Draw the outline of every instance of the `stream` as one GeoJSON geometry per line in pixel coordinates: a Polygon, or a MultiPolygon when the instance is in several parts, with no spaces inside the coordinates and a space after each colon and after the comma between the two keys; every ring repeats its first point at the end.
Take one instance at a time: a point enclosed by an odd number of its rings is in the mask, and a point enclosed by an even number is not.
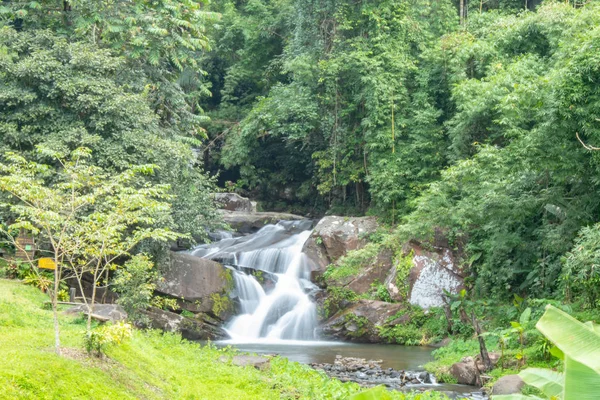
{"type": "MultiPolygon", "coordinates": [[[[232,346],[242,351],[260,354],[275,354],[321,369],[327,369],[328,374],[344,380],[356,381],[365,386],[378,383],[401,371],[416,371],[417,377],[424,364],[432,360],[432,348],[376,344],[362,344],[321,341],[317,335],[318,327],[317,308],[312,296],[321,289],[310,281],[311,261],[302,251],[303,245],[310,235],[312,227],[312,220],[282,221],[274,225],[266,225],[256,233],[244,236],[235,237],[227,233],[219,233],[215,242],[199,246],[192,250],[192,255],[217,261],[232,270],[239,313],[224,326],[231,339],[217,342],[217,346],[232,346]],[[353,357],[369,360],[381,360],[381,364],[375,368],[366,367],[347,371],[345,367],[333,366],[342,357],[353,357]]],[[[434,378],[418,379],[418,384],[403,385],[402,389],[419,390],[433,389],[446,392],[452,397],[463,397],[466,393],[470,399],[484,399],[473,386],[437,384],[434,378]]],[[[396,388],[393,384],[387,386],[396,388]]]]}

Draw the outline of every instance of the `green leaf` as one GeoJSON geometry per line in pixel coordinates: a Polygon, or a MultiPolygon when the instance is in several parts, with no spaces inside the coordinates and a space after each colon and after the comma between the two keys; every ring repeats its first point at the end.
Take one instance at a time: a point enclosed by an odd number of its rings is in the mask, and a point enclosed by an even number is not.
{"type": "Polygon", "coordinates": [[[557,396],[561,394],[563,390],[564,379],[563,374],[548,369],[534,368],[529,368],[520,372],[519,375],[523,380],[524,382],[541,390],[547,397],[557,396]]]}
{"type": "Polygon", "coordinates": [[[565,359],[564,386],[564,392],[562,400],[595,400],[599,398],[600,390],[600,376],[597,372],[585,365],[567,356],[565,359]]]}
{"type": "Polygon", "coordinates": [[[559,348],[561,349],[567,358],[571,358],[575,361],[582,364],[600,374],[600,336],[596,331],[582,323],[560,310],[550,305],[548,305],[544,314],[536,326],[541,332],[559,348]]]}
{"type": "Polygon", "coordinates": [[[530,307],[527,307],[523,312],[520,317],[520,324],[524,327],[528,324],[530,320],[531,312],[532,311],[530,307]]]}
{"type": "Polygon", "coordinates": [[[510,394],[508,395],[496,395],[492,396],[492,400],[543,400],[542,398],[535,396],[531,395],[515,394],[510,394]]]}

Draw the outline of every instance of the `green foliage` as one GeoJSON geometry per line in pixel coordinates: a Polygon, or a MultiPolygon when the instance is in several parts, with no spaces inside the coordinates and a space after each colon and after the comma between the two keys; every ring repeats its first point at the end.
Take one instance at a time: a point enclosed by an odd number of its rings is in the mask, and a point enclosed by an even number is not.
{"type": "Polygon", "coordinates": [[[580,55],[575,55],[596,37],[598,24],[598,5],[594,3],[579,9],[553,3],[540,6],[538,12],[515,16],[482,15],[471,18],[469,32],[459,32],[444,38],[426,54],[434,62],[443,62],[444,68],[433,69],[436,75],[452,86],[450,99],[453,106],[446,124],[452,144],[452,165],[414,201],[415,210],[399,230],[400,236],[432,239],[436,229],[446,233],[452,245],[464,251],[477,294],[507,297],[512,292],[552,296],[557,294],[562,270],[561,256],[569,250],[579,228],[594,221],[593,214],[597,208],[598,184],[587,171],[596,169],[596,154],[589,154],[575,138],[575,132],[586,131],[590,140],[596,136],[596,123],[590,123],[590,118],[598,118],[597,112],[588,106],[597,100],[597,87],[588,79],[598,73],[589,63],[598,56],[586,50],[580,55]]]}
{"type": "Polygon", "coordinates": [[[447,334],[447,329],[443,310],[436,308],[424,310],[417,306],[412,306],[398,312],[398,314],[391,317],[388,320],[383,326],[378,327],[379,336],[386,342],[412,346],[421,345],[426,345],[440,341],[447,334]],[[393,324],[399,319],[399,323],[393,324]]]}
{"type": "Polygon", "coordinates": [[[334,283],[358,275],[363,268],[374,262],[380,249],[380,246],[374,243],[370,243],[360,249],[350,251],[339,259],[335,264],[329,266],[323,275],[326,282],[334,283]]]}
{"type": "Polygon", "coordinates": [[[169,123],[153,109],[152,96],[142,78],[143,74],[110,51],[88,41],[81,42],[50,31],[33,29],[17,31],[8,27],[0,27],[0,73],[3,83],[3,95],[0,101],[0,152],[14,151],[28,158],[47,163],[59,170],[60,166],[49,154],[36,153],[36,146],[41,145],[58,153],[67,154],[80,147],[92,149],[93,163],[108,172],[119,173],[134,165],[152,164],[157,166],[153,181],[158,184],[170,184],[169,191],[178,197],[171,200],[175,206],[170,213],[181,231],[193,233],[201,239],[218,215],[209,195],[215,183],[201,172],[189,144],[178,139],[182,134],[179,128],[189,133],[190,128],[174,121],[169,123]]]}
{"type": "Polygon", "coordinates": [[[563,276],[565,288],[565,294],[567,298],[576,298],[583,297],[588,307],[593,308],[600,306],[600,225],[597,224],[593,226],[583,228],[575,242],[573,249],[566,256],[564,261],[563,276]]]}
{"type": "Polygon", "coordinates": [[[161,299],[157,299],[153,296],[159,276],[151,260],[145,255],[141,254],[137,254],[125,263],[122,268],[117,270],[112,281],[113,290],[120,295],[116,302],[123,306],[129,317],[132,321],[141,321],[143,318],[143,312],[151,305],[156,306],[163,305],[161,299]]]}
{"type": "Polygon", "coordinates": [[[349,289],[342,287],[332,286],[327,287],[327,295],[324,302],[321,310],[320,310],[324,318],[327,318],[332,316],[340,310],[345,308],[359,299],[359,296],[353,291],[349,289]]]}
{"type": "Polygon", "coordinates": [[[412,250],[406,255],[401,254],[395,259],[396,273],[396,277],[395,282],[396,286],[401,292],[406,299],[409,295],[409,287],[408,280],[410,272],[414,265],[413,264],[414,253],[412,250]]]}
{"type": "MultiPolygon", "coordinates": [[[[30,161],[19,155],[9,152],[3,157],[11,163],[0,163],[0,191],[8,195],[10,200],[1,204],[16,217],[3,233],[14,246],[18,247],[16,235],[23,231],[35,237],[40,245],[49,254],[56,265],[52,280],[45,280],[34,268],[27,281],[49,291],[54,316],[55,350],[60,354],[60,344],[57,303],[64,272],[74,277],[81,288],[83,277],[91,278],[92,290],[89,303],[86,296],[83,301],[89,310],[87,328],[91,328],[91,312],[96,299],[97,289],[111,269],[117,268],[116,260],[129,254],[135,246],[145,240],[164,242],[182,237],[170,229],[168,187],[161,185],[153,185],[143,179],[143,175],[152,173],[155,166],[147,165],[130,168],[119,174],[108,174],[101,168],[89,163],[91,152],[86,148],[78,148],[67,157],[40,146],[38,150],[41,156],[52,158],[61,167],[48,177],[51,166],[30,161]]],[[[27,261],[33,265],[35,261],[28,256],[27,261]]]]}
{"type": "Polygon", "coordinates": [[[214,293],[209,296],[212,302],[212,307],[211,309],[213,314],[217,317],[221,317],[223,313],[233,310],[233,303],[231,299],[227,295],[218,293],[214,293]]]}
{"type": "Polygon", "coordinates": [[[133,333],[133,328],[130,324],[122,322],[115,323],[117,324],[106,325],[91,331],[86,331],[84,335],[84,346],[88,354],[100,357],[104,354],[108,346],[121,344],[125,340],[131,337],[133,333]]]}
{"type": "MultiPolygon", "coordinates": [[[[600,386],[600,331],[595,324],[578,322],[567,314],[549,305],[546,312],[537,324],[537,328],[559,348],[564,356],[564,374],[545,369],[531,368],[522,371],[519,375],[526,383],[539,389],[547,399],[592,399],[596,397],[600,386]]],[[[521,398],[540,398],[509,395],[494,396],[494,400],[507,400],[521,398]]]]}

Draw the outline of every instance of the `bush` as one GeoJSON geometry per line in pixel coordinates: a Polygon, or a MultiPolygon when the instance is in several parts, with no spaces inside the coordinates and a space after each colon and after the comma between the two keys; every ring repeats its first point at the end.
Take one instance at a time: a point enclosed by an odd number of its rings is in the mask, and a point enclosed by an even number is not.
{"type": "Polygon", "coordinates": [[[144,318],[141,312],[149,307],[152,303],[153,294],[156,287],[155,283],[159,278],[158,273],[153,270],[154,265],[146,255],[138,254],[131,258],[122,268],[117,270],[113,283],[114,291],[119,294],[118,304],[122,305],[128,314],[130,319],[134,321],[139,321],[144,318]]]}
{"type": "Polygon", "coordinates": [[[600,223],[590,227],[586,227],[581,230],[573,248],[566,256],[563,260],[563,277],[565,294],[567,298],[572,298],[583,297],[586,303],[589,308],[597,308],[600,304],[600,223]]]}
{"type": "Polygon", "coordinates": [[[89,355],[95,355],[100,358],[104,353],[107,347],[111,345],[117,345],[121,343],[126,339],[130,338],[133,333],[132,324],[121,322],[111,325],[105,325],[95,330],[86,332],[84,338],[84,346],[89,355]]]}

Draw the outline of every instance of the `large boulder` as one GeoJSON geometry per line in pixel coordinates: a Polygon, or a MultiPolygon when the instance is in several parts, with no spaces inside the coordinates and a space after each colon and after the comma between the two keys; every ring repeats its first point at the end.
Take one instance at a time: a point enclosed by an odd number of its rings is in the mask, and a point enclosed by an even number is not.
{"type": "Polygon", "coordinates": [[[393,268],[393,253],[388,249],[380,249],[376,255],[367,263],[361,267],[360,271],[355,275],[342,278],[327,283],[340,287],[343,287],[351,290],[358,294],[363,294],[369,292],[374,283],[379,283],[383,284],[388,278],[393,268]]]}
{"type": "Polygon", "coordinates": [[[172,312],[155,308],[150,308],[142,313],[148,318],[148,324],[142,323],[142,327],[148,327],[162,330],[168,332],[177,332],[181,333],[182,337],[189,340],[213,340],[222,339],[227,337],[226,333],[218,326],[218,323],[209,317],[202,314],[198,314],[193,318],[188,318],[172,312]]]}
{"type": "Polygon", "coordinates": [[[325,254],[331,263],[333,262],[351,250],[362,248],[368,243],[368,235],[375,232],[378,228],[378,224],[375,217],[352,217],[328,216],[321,219],[315,227],[311,237],[318,244],[323,246],[325,250],[325,254]]]}
{"type": "Polygon", "coordinates": [[[457,383],[462,384],[476,386],[480,385],[480,375],[473,357],[465,357],[459,362],[452,365],[450,369],[450,373],[457,381],[457,383]]]}
{"type": "Polygon", "coordinates": [[[228,223],[233,230],[240,233],[247,234],[256,232],[267,224],[275,224],[283,220],[297,221],[298,220],[305,220],[305,217],[287,213],[269,212],[245,212],[221,210],[221,212],[224,222],[228,223]]]}
{"type": "Polygon", "coordinates": [[[235,193],[215,193],[214,196],[216,202],[219,207],[224,210],[243,212],[250,213],[256,212],[256,203],[250,200],[235,193]]]}
{"type": "Polygon", "coordinates": [[[445,290],[451,293],[458,293],[463,287],[463,277],[451,250],[447,248],[435,248],[432,250],[427,250],[417,243],[409,243],[404,250],[405,254],[412,254],[413,262],[413,266],[410,271],[409,278],[410,291],[409,300],[411,304],[417,305],[423,308],[439,307],[444,305],[443,295],[445,290]]]}
{"type": "Polygon", "coordinates": [[[493,395],[501,395],[516,394],[521,393],[521,389],[524,387],[525,383],[519,375],[507,375],[502,377],[493,385],[492,392],[493,395]]]}
{"type": "Polygon", "coordinates": [[[193,256],[187,253],[171,252],[171,266],[163,272],[163,281],[157,286],[157,292],[179,299],[180,307],[192,312],[212,312],[215,298],[225,296],[232,289],[233,281],[230,271],[217,262],[193,256]]]}
{"type": "Polygon", "coordinates": [[[361,299],[355,304],[341,311],[325,322],[322,326],[322,334],[327,337],[342,340],[347,340],[357,342],[367,342],[376,343],[381,341],[376,327],[383,326],[390,317],[396,315],[402,308],[401,304],[370,300],[361,299]]]}

